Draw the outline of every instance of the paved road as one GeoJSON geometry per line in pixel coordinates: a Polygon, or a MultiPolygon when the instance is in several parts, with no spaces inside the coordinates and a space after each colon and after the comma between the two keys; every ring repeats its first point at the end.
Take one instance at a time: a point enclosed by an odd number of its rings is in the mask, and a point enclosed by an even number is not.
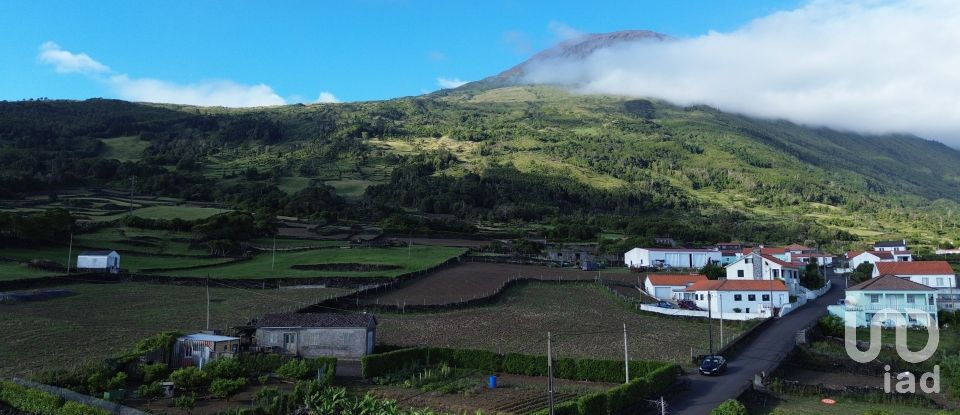
{"type": "Polygon", "coordinates": [[[669,413],[681,415],[705,415],[723,401],[739,396],[750,384],[755,374],[762,372],[770,373],[779,364],[779,360],[795,346],[795,333],[808,326],[827,313],[826,306],[837,302],[844,294],[844,277],[830,275],[834,287],[824,295],[782,318],[778,319],[748,342],[735,358],[728,362],[728,371],[722,376],[708,377],[697,374],[688,375],[690,388],[668,401],[669,413]]]}

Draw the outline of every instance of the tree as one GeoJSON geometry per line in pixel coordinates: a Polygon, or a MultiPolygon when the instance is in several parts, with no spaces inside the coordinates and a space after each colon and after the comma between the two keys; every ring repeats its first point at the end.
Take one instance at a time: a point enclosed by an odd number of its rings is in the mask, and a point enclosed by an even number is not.
{"type": "Polygon", "coordinates": [[[808,289],[815,290],[824,286],[824,279],[819,270],[819,266],[815,258],[811,258],[809,262],[801,273],[800,284],[808,289]]]}
{"type": "Polygon", "coordinates": [[[872,276],[874,265],[870,263],[864,262],[857,266],[857,268],[851,273],[850,278],[850,282],[857,283],[868,280],[873,277],[872,276]]]}
{"type": "Polygon", "coordinates": [[[700,269],[700,274],[705,275],[708,279],[713,280],[724,278],[726,274],[725,268],[715,263],[711,262],[700,269]]]}
{"type": "Polygon", "coordinates": [[[729,399],[718,406],[711,411],[709,415],[748,415],[747,409],[743,404],[736,400],[732,399],[729,399]]]}

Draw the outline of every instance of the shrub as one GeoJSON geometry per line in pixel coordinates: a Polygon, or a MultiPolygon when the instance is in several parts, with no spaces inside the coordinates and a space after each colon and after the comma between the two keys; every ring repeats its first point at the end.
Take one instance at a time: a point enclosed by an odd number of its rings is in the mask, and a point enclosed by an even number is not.
{"type": "Polygon", "coordinates": [[[305,361],[301,360],[291,360],[278,368],[276,372],[280,377],[291,380],[304,380],[309,377],[310,371],[305,361]]]}
{"type": "Polygon", "coordinates": [[[247,372],[237,360],[230,358],[220,358],[215,360],[214,360],[203,367],[203,371],[209,374],[213,378],[233,379],[247,376],[247,372]]]}
{"type": "Polygon", "coordinates": [[[98,394],[111,388],[111,384],[115,379],[116,374],[114,370],[104,365],[93,367],[87,369],[88,372],[85,380],[86,392],[92,395],[98,394]]]}
{"type": "Polygon", "coordinates": [[[893,412],[881,409],[870,409],[866,411],[865,410],[864,415],[895,415],[893,412]]]}
{"type": "Polygon", "coordinates": [[[195,407],[196,403],[196,399],[195,395],[182,395],[174,398],[174,406],[178,408],[185,409],[191,409],[195,407]]]}
{"type": "Polygon", "coordinates": [[[245,353],[240,355],[235,359],[249,374],[254,375],[267,374],[275,371],[289,359],[281,355],[275,354],[251,354],[245,353]]]}
{"type": "Polygon", "coordinates": [[[577,401],[578,411],[580,415],[606,415],[607,407],[607,394],[600,392],[586,395],[580,397],[577,401]]]}
{"type": "Polygon", "coordinates": [[[108,390],[114,390],[123,388],[125,386],[128,376],[125,372],[117,372],[112,378],[107,381],[106,388],[108,390]]]}
{"type": "Polygon", "coordinates": [[[185,367],[172,372],[168,379],[173,382],[176,389],[182,392],[190,392],[194,393],[206,390],[210,382],[209,375],[194,367],[185,367]]]}
{"type": "Polygon", "coordinates": [[[161,398],[164,396],[163,389],[159,382],[152,382],[140,385],[137,390],[137,396],[141,398],[146,399],[150,401],[161,398]]]}
{"type": "Polygon", "coordinates": [[[270,380],[270,376],[268,375],[262,375],[257,377],[257,379],[260,385],[264,385],[268,384],[270,380]]]}
{"type": "Polygon", "coordinates": [[[222,399],[232,396],[244,390],[248,384],[248,379],[246,378],[225,379],[221,378],[218,378],[213,380],[209,388],[209,391],[214,397],[222,399]]]}
{"type": "Polygon", "coordinates": [[[102,409],[96,408],[76,402],[70,401],[64,404],[57,412],[57,415],[108,415],[111,413],[102,409]]]}
{"type": "Polygon", "coordinates": [[[164,380],[169,372],[169,369],[167,365],[163,363],[155,363],[151,364],[143,364],[138,367],[142,377],[143,382],[150,383],[164,380]]]}
{"type": "Polygon", "coordinates": [[[843,319],[838,316],[830,314],[820,319],[817,324],[825,336],[839,337],[843,337],[845,328],[843,319]]]}
{"type": "Polygon", "coordinates": [[[336,358],[319,358],[315,359],[290,360],[275,371],[281,377],[290,380],[311,380],[316,379],[318,373],[324,377],[320,381],[324,384],[330,384],[335,376],[336,372],[336,358]]]}
{"type": "Polygon", "coordinates": [[[749,415],[744,405],[738,401],[734,399],[728,399],[715,408],[710,412],[710,415],[749,415]]]}
{"type": "Polygon", "coordinates": [[[461,368],[476,369],[490,371],[497,371],[500,364],[499,356],[494,352],[484,350],[468,349],[436,348],[430,348],[427,352],[427,364],[434,364],[446,363],[451,366],[461,368]]]}
{"type": "Polygon", "coordinates": [[[382,376],[423,365],[427,362],[428,351],[424,348],[411,348],[409,349],[403,349],[385,353],[364,356],[361,360],[361,373],[364,378],[370,378],[382,376]]]}
{"type": "Polygon", "coordinates": [[[516,353],[507,353],[503,359],[502,370],[507,373],[527,375],[530,376],[542,376],[546,374],[547,366],[547,361],[546,356],[533,356],[516,353]]]}
{"type": "Polygon", "coordinates": [[[56,415],[58,410],[63,403],[63,399],[36,389],[29,388],[7,381],[0,381],[0,401],[11,407],[23,412],[31,414],[48,415],[56,415]]]}

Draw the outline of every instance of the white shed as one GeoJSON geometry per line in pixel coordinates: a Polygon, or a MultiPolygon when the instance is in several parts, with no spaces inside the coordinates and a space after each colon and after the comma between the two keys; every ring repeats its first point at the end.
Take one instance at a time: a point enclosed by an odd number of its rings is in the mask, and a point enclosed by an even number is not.
{"type": "Polygon", "coordinates": [[[721,263],[721,253],[717,248],[709,249],[689,249],[667,248],[634,248],[624,254],[624,261],[627,266],[631,268],[700,268],[709,263],[721,263]]]}
{"type": "Polygon", "coordinates": [[[103,272],[118,273],[120,268],[120,255],[115,251],[101,250],[103,251],[84,251],[79,254],[77,258],[77,270],[99,271],[103,272]]]}

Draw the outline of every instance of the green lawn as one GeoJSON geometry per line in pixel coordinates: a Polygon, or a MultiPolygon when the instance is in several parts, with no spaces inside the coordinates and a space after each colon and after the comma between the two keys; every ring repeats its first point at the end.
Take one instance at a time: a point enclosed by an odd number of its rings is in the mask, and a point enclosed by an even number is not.
{"type": "Polygon", "coordinates": [[[115,159],[122,161],[131,161],[140,159],[144,150],[149,146],[149,141],[140,140],[139,136],[129,136],[125,137],[120,137],[101,139],[100,141],[104,143],[106,147],[104,158],[115,159]]]}
{"type": "Polygon", "coordinates": [[[463,253],[466,249],[446,247],[414,245],[409,251],[404,247],[378,248],[324,249],[290,252],[277,252],[275,268],[271,270],[272,253],[266,252],[256,255],[252,260],[220,266],[200,269],[165,272],[162,274],[172,276],[230,278],[247,278],[251,279],[288,277],[293,278],[330,277],[336,276],[349,277],[394,277],[401,274],[427,268],[463,253]],[[349,271],[303,270],[291,269],[292,265],[329,264],[335,263],[386,264],[401,266],[392,270],[357,272],[349,271]]]}
{"type": "Polygon", "coordinates": [[[348,244],[344,241],[332,240],[316,240],[308,239],[286,238],[258,238],[250,241],[251,245],[259,248],[270,249],[274,246],[274,241],[276,244],[276,248],[279,249],[309,247],[322,247],[345,246],[348,244]]]}
{"type": "Polygon", "coordinates": [[[367,187],[376,183],[368,180],[354,179],[346,179],[342,180],[334,180],[328,181],[325,183],[335,188],[338,195],[348,198],[358,198],[363,195],[367,187]]]}
{"type": "Polygon", "coordinates": [[[305,177],[280,177],[278,184],[278,188],[287,193],[292,194],[304,189],[309,185],[311,178],[305,177]]]}
{"type": "MultiPolygon", "coordinates": [[[[204,287],[197,287],[136,283],[117,284],[78,284],[61,287],[74,292],[73,296],[43,301],[0,306],[0,332],[9,334],[0,343],[0,376],[23,375],[35,370],[69,367],[84,362],[95,362],[132,348],[139,339],[165,330],[192,331],[203,329],[206,321],[206,292],[204,287]]],[[[342,292],[338,289],[249,290],[212,285],[210,289],[211,303],[211,328],[226,329],[268,312],[280,312],[303,306],[342,292]]]]}
{"type": "Polygon", "coordinates": [[[899,405],[858,402],[838,399],[836,404],[828,405],[821,403],[819,397],[806,397],[788,396],[785,400],[773,402],[764,407],[751,408],[750,413],[754,415],[766,414],[777,415],[809,415],[828,414],[859,415],[871,410],[884,410],[891,414],[902,415],[933,415],[938,414],[940,410],[899,405]]]}

